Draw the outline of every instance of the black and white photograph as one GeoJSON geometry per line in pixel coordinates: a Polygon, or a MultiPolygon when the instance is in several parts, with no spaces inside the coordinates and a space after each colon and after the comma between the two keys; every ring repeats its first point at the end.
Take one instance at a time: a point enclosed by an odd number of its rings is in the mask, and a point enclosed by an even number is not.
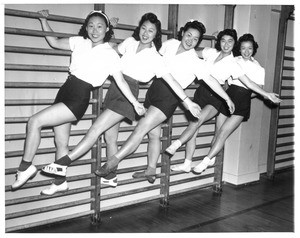
{"type": "Polygon", "coordinates": [[[80,235],[109,237],[172,236],[201,237],[229,236],[296,237],[297,232],[296,149],[296,67],[297,18],[295,13],[297,6],[294,1],[96,1],[88,1],[1,2],[3,45],[2,64],[3,130],[1,147],[4,172],[2,182],[2,234],[6,237],[33,235],[61,236],[80,235]]]}

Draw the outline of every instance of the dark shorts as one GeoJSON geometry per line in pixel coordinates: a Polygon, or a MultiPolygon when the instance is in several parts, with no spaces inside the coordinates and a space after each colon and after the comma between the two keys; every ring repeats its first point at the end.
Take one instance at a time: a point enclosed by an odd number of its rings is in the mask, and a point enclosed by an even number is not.
{"type": "Polygon", "coordinates": [[[90,93],[93,88],[94,87],[90,84],[84,81],[79,79],[73,75],[69,75],[68,79],[66,81],[59,90],[56,96],[54,103],[55,104],[62,102],[63,103],[69,108],[76,118],[78,122],[83,116],[89,104],[90,97],[90,93]]]}
{"type": "MultiPolygon", "coordinates": [[[[244,117],[243,121],[247,121],[248,120],[250,116],[251,104],[251,91],[243,87],[238,86],[234,85],[231,85],[227,90],[226,92],[231,99],[235,105],[235,110],[233,114],[234,115],[238,115],[244,117]]],[[[220,109],[220,113],[224,115],[229,117],[230,115],[228,108],[229,107],[223,107],[220,109]]]]}
{"type": "MultiPolygon", "coordinates": [[[[120,90],[115,81],[116,80],[112,80],[109,88],[106,95],[104,103],[104,107],[105,109],[109,109],[123,116],[131,121],[135,120],[137,115],[133,106],[124,95],[120,90]]],[[[139,90],[139,82],[133,79],[126,75],[123,75],[130,88],[133,95],[137,98],[138,98],[139,90]]]]}
{"type": "Polygon", "coordinates": [[[202,80],[200,80],[199,86],[196,90],[194,94],[194,98],[193,101],[198,104],[201,108],[203,108],[207,105],[211,105],[217,109],[218,112],[222,106],[227,106],[226,102],[216,93],[202,80]]]}
{"type": "Polygon", "coordinates": [[[145,107],[148,108],[152,105],[161,110],[166,116],[168,120],[173,114],[180,102],[180,100],[174,92],[170,87],[163,79],[159,78],[154,78],[153,82],[149,88],[147,92],[144,104],[145,107]]]}

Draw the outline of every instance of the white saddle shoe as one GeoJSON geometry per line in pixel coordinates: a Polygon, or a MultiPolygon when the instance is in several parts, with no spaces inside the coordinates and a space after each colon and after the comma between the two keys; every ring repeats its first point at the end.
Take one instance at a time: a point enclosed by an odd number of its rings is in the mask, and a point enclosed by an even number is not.
{"type": "Polygon", "coordinates": [[[42,168],[42,171],[46,173],[56,175],[65,177],[66,176],[67,168],[68,166],[59,165],[54,163],[50,163],[52,164],[47,165],[42,168]]]}
{"type": "Polygon", "coordinates": [[[52,195],[58,192],[61,192],[68,191],[69,188],[68,187],[67,181],[63,182],[63,183],[59,185],[55,185],[53,182],[50,187],[46,189],[41,191],[41,194],[44,195],[52,195]]]}
{"type": "Polygon", "coordinates": [[[16,177],[16,181],[12,184],[12,190],[15,190],[19,188],[25,184],[28,180],[33,178],[37,173],[37,169],[34,165],[30,165],[27,169],[28,170],[22,171],[17,171],[16,177]]]}
{"type": "Polygon", "coordinates": [[[193,168],[192,172],[197,175],[202,173],[208,166],[210,166],[214,165],[215,161],[215,157],[214,157],[211,159],[210,159],[207,157],[205,157],[198,165],[193,168]]]}
{"type": "Polygon", "coordinates": [[[118,183],[117,176],[111,179],[106,179],[102,177],[100,179],[100,183],[104,185],[107,185],[112,187],[116,187],[118,183]]]}
{"type": "Polygon", "coordinates": [[[188,173],[191,171],[191,166],[189,165],[183,164],[179,164],[181,165],[175,165],[171,166],[171,170],[174,171],[182,171],[188,173]]]}

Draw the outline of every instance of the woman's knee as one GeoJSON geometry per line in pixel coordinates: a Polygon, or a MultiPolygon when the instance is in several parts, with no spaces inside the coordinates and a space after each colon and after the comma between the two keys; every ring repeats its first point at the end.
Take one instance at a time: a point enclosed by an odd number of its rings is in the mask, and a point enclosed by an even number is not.
{"type": "Polygon", "coordinates": [[[34,115],[30,117],[27,124],[27,129],[31,131],[35,129],[41,129],[42,127],[43,126],[41,121],[38,116],[34,115]]]}

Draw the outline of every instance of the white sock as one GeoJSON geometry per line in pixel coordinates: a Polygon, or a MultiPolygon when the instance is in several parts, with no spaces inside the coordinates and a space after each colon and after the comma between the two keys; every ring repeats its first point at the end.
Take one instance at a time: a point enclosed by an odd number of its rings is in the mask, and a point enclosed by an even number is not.
{"type": "Polygon", "coordinates": [[[182,145],[181,141],[177,139],[177,140],[174,141],[166,150],[167,152],[173,155],[174,153],[175,155],[176,150],[182,145]]]}

